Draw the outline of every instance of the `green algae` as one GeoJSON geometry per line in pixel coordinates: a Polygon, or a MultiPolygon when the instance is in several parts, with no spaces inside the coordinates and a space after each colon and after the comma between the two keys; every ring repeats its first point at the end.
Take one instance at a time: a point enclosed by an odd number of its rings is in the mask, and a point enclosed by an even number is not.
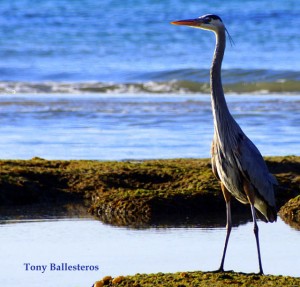
{"type": "Polygon", "coordinates": [[[280,215],[283,220],[290,225],[296,229],[300,230],[300,195],[294,198],[290,199],[284,206],[282,206],[279,212],[280,215]]]}
{"type": "Polygon", "coordinates": [[[198,271],[194,272],[161,273],[153,274],[137,274],[133,276],[119,276],[117,281],[115,280],[110,277],[104,277],[112,279],[109,280],[100,280],[93,286],[109,286],[132,287],[205,287],[210,286],[219,287],[223,286],[240,287],[262,287],[266,286],[271,287],[275,287],[279,286],[284,287],[293,287],[300,286],[300,278],[286,276],[264,275],[250,274],[231,272],[218,273],[210,272],[203,272],[198,271]]]}
{"type": "MultiPolygon", "coordinates": [[[[98,217],[105,222],[118,225],[142,226],[166,221],[172,222],[176,219],[189,218],[200,216],[211,216],[218,214],[224,217],[225,207],[218,183],[212,174],[210,159],[183,159],[161,160],[131,161],[106,161],[74,160],[68,161],[54,160],[48,161],[37,157],[30,160],[0,160],[0,206],[45,203],[67,203],[88,200],[90,213],[98,217]]],[[[278,179],[279,185],[276,191],[276,197],[279,208],[289,200],[300,194],[300,157],[292,156],[284,157],[267,157],[266,161],[270,170],[278,179]]],[[[250,213],[247,208],[235,201],[233,205],[233,211],[250,213]]]]}

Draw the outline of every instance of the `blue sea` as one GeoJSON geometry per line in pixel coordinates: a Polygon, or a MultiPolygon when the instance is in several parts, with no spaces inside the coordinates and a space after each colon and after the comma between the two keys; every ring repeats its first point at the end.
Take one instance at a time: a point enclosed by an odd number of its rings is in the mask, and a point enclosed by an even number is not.
{"type": "Polygon", "coordinates": [[[221,16],[235,44],[228,43],[223,64],[223,84],[231,111],[244,130],[265,155],[300,154],[300,61],[299,44],[300,8],[298,0],[244,0],[212,0],[208,1],[168,0],[117,1],[113,0],[45,0],[39,1],[19,0],[15,1],[0,1],[0,158],[30,158],[36,156],[52,159],[132,159],[190,157],[208,157],[212,135],[212,121],[209,94],[209,72],[215,41],[213,33],[169,24],[174,20],[197,17],[209,13],[221,16]]]}

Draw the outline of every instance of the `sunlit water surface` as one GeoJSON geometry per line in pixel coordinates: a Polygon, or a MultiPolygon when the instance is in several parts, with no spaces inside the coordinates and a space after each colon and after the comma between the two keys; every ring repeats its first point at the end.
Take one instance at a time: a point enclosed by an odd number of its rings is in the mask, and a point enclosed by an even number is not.
{"type": "MultiPolygon", "coordinates": [[[[36,156],[48,159],[80,159],[107,160],[202,157],[209,157],[213,131],[210,95],[186,95],[120,94],[116,95],[86,94],[79,95],[69,94],[56,95],[50,94],[46,95],[0,95],[0,159],[28,159],[36,156]]],[[[228,104],[231,112],[244,131],[257,146],[263,155],[285,155],[292,154],[299,155],[300,149],[299,139],[300,135],[300,95],[273,95],[227,95],[228,104]]]]}
{"type": "MultiPolygon", "coordinates": [[[[92,219],[62,219],[64,220],[28,221],[2,221],[0,228],[0,249],[1,255],[0,268],[7,271],[0,273],[0,285],[13,287],[20,286],[40,287],[91,286],[93,282],[107,275],[123,275],[139,273],[166,272],[204,270],[215,270],[218,266],[222,251],[225,234],[225,228],[164,228],[132,229],[109,226],[92,219]],[[49,271],[49,263],[76,265],[99,265],[99,271],[49,271]],[[26,271],[24,263],[29,263],[33,265],[48,265],[46,272],[34,271],[26,271]]],[[[299,232],[291,228],[280,220],[274,224],[259,223],[262,255],[264,270],[266,274],[276,274],[300,276],[299,268],[300,264],[299,232]]],[[[258,268],[255,242],[251,222],[234,228],[230,240],[225,264],[225,268],[245,272],[257,272],[258,268]]]]}

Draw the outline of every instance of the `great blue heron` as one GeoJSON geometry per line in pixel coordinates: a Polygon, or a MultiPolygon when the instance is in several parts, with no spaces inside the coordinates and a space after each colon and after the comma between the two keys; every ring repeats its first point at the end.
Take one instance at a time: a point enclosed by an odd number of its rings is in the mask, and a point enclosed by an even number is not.
{"type": "Polygon", "coordinates": [[[227,231],[226,236],[222,259],[218,271],[224,271],[224,263],[227,246],[232,226],[230,201],[232,196],[244,204],[250,204],[253,219],[259,265],[259,273],[263,274],[260,251],[258,228],[256,220],[256,216],[266,222],[275,222],[277,217],[273,185],[277,184],[276,178],[270,174],[266,165],[259,151],[249,138],[245,134],[229,112],[224,95],[221,79],[221,66],[224,54],[226,42],[226,29],[223,22],[219,16],[210,14],[195,19],[181,20],[172,22],[172,24],[188,26],[214,32],[216,37],[216,44],[210,72],[211,98],[214,126],[214,134],[211,151],[211,156],[212,170],[217,179],[219,180],[226,204],[227,223],[226,226],[227,231]]]}

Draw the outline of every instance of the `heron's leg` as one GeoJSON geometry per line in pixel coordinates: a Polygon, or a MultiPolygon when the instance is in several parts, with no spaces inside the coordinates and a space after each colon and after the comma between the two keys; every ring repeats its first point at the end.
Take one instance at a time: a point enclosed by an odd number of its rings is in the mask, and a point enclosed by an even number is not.
{"type": "Polygon", "coordinates": [[[259,230],[256,219],[256,215],[254,205],[254,193],[253,189],[250,185],[249,183],[244,183],[244,189],[250,203],[252,216],[253,220],[254,228],[254,232],[256,240],[257,249],[259,265],[259,274],[263,274],[263,270],[262,266],[260,250],[259,237],[259,230]]]}
{"type": "Polygon", "coordinates": [[[254,232],[256,240],[257,250],[258,254],[259,266],[259,274],[263,274],[262,264],[261,259],[260,249],[259,240],[259,229],[256,220],[256,216],[255,212],[254,205],[251,204],[251,209],[254,225],[254,232]]]}
{"type": "Polygon", "coordinates": [[[227,219],[226,230],[227,230],[224,248],[221,262],[220,266],[218,270],[219,271],[221,272],[224,271],[224,264],[226,253],[228,243],[232,227],[231,214],[231,204],[230,206],[231,195],[224,185],[221,182],[221,187],[226,204],[226,211],[227,219]]]}

